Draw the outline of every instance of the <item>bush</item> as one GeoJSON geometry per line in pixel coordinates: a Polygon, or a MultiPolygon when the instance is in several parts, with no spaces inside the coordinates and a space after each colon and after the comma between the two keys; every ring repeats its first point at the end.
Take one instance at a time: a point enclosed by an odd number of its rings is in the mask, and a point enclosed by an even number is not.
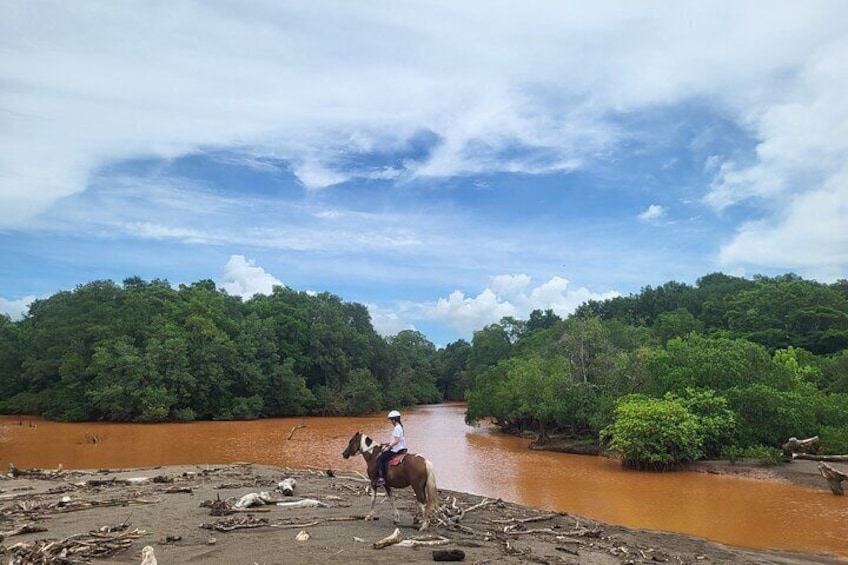
{"type": "Polygon", "coordinates": [[[192,422],[196,420],[196,415],[193,409],[189,408],[179,408],[172,411],[172,418],[177,421],[182,422],[192,422]]]}
{"type": "Polygon", "coordinates": [[[602,431],[602,439],[608,446],[610,450],[620,455],[622,465],[628,468],[647,470],[664,470],[676,468],[685,463],[699,459],[703,456],[702,445],[702,429],[697,418],[676,400],[649,398],[638,396],[631,396],[622,398],[615,411],[615,421],[602,431]]]}
{"type": "Polygon", "coordinates": [[[740,447],[734,445],[730,445],[725,447],[722,451],[721,457],[728,460],[732,464],[736,464],[740,460],[744,458],[744,449],[740,447]]]}
{"type": "Polygon", "coordinates": [[[783,454],[781,450],[775,448],[759,445],[748,447],[742,451],[743,457],[747,458],[756,459],[761,465],[774,466],[779,465],[784,463],[783,454]]]}
{"type": "Polygon", "coordinates": [[[736,429],[736,415],[729,409],[727,400],[711,390],[698,390],[687,388],[683,395],[679,397],[670,393],[665,396],[670,400],[676,400],[697,418],[701,427],[702,441],[702,447],[705,457],[710,458],[717,457],[725,447],[734,443],[734,436],[736,429]]]}
{"type": "Polygon", "coordinates": [[[799,392],[782,392],[761,384],[755,384],[745,388],[735,388],[725,391],[731,408],[738,416],[739,445],[743,447],[765,445],[778,448],[790,437],[810,437],[817,432],[815,406],[810,396],[799,392]]]}
{"type": "Polygon", "coordinates": [[[848,429],[841,427],[826,426],[821,429],[819,434],[821,450],[823,454],[832,455],[837,455],[848,454],[848,429]]]}

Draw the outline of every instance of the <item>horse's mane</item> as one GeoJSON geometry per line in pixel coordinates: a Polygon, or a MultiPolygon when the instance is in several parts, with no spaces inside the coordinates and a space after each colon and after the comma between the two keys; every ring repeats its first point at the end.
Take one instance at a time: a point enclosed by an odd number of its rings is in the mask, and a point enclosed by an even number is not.
{"type": "Polygon", "coordinates": [[[379,442],[377,442],[364,433],[360,432],[361,438],[361,445],[367,446],[367,450],[370,450],[379,445],[379,442]]]}

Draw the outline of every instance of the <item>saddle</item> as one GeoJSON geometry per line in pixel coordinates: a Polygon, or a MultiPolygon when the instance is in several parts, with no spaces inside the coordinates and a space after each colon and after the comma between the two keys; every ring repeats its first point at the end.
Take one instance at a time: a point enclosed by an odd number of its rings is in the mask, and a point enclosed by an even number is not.
{"type": "Polygon", "coordinates": [[[403,462],[403,461],[408,454],[405,450],[390,458],[387,462],[387,466],[396,466],[403,462]]]}

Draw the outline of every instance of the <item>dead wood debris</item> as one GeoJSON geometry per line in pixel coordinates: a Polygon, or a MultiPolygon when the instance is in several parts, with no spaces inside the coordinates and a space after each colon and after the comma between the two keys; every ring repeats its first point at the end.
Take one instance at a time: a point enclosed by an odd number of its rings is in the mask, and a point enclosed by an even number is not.
{"type": "Polygon", "coordinates": [[[841,496],[845,494],[841,482],[848,480],[848,473],[844,473],[823,462],[818,463],[818,469],[820,473],[828,482],[833,494],[841,496]]]}
{"type": "Polygon", "coordinates": [[[37,540],[25,543],[19,543],[6,548],[5,553],[8,565],[64,565],[88,561],[92,559],[111,557],[130,548],[134,539],[147,535],[146,531],[137,529],[130,531],[126,531],[114,536],[105,535],[93,532],[87,534],[77,534],[61,540],[37,540]]]}
{"type": "Polygon", "coordinates": [[[295,431],[302,428],[307,427],[307,424],[306,424],[302,422],[292,427],[288,435],[287,440],[291,440],[295,431]]]}
{"type": "Polygon", "coordinates": [[[787,459],[792,460],[798,459],[819,461],[818,468],[819,472],[827,481],[833,494],[840,496],[844,495],[844,490],[841,484],[842,481],[848,480],[848,473],[843,472],[834,468],[824,461],[837,462],[848,462],[848,454],[842,455],[818,455],[809,452],[814,450],[813,444],[817,442],[819,438],[817,435],[806,439],[800,440],[794,437],[789,438],[782,447],[784,455],[787,459]]]}
{"type": "Polygon", "coordinates": [[[263,517],[257,517],[250,515],[232,516],[228,518],[209,523],[204,523],[200,524],[201,528],[224,532],[238,529],[242,529],[264,527],[268,527],[270,524],[268,519],[263,517]]]}
{"type": "Polygon", "coordinates": [[[36,469],[38,468],[26,469],[18,469],[11,461],[9,464],[9,476],[13,478],[23,478],[47,480],[55,480],[64,477],[65,473],[62,465],[60,465],[54,470],[36,469]]]}

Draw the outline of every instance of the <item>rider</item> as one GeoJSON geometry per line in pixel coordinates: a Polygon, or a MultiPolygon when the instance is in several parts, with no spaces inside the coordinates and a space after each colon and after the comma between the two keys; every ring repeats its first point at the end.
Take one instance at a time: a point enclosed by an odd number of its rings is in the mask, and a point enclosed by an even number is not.
{"type": "Polygon", "coordinates": [[[386,461],[395,455],[406,452],[406,444],[403,426],[401,422],[401,416],[400,412],[396,410],[392,410],[388,414],[387,418],[393,426],[392,437],[389,443],[382,446],[382,451],[377,460],[377,475],[376,486],[385,486],[385,469],[386,461]]]}

